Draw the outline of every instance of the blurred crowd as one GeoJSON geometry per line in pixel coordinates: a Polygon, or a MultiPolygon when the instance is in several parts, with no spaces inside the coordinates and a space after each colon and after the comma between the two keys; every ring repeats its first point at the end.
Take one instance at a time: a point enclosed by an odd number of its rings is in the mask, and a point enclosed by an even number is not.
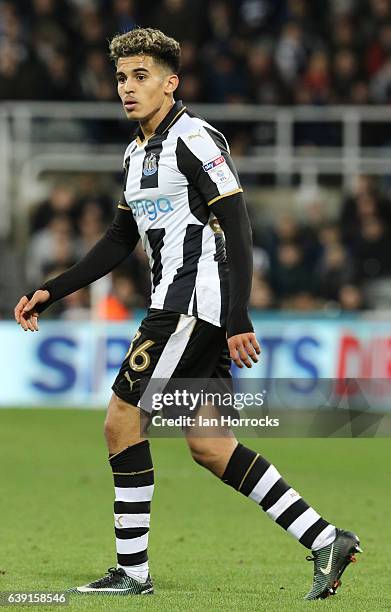
{"type": "MultiPolygon", "coordinates": [[[[330,218],[327,203],[314,202],[307,211],[305,221],[300,222],[297,218],[286,214],[278,215],[272,224],[265,223],[249,198],[248,202],[254,237],[254,275],[250,306],[259,310],[311,311],[316,310],[333,313],[371,309],[391,309],[391,201],[370,177],[359,175],[351,192],[345,195],[340,203],[338,216],[330,218]]],[[[62,272],[83,256],[102,235],[113,214],[113,198],[101,190],[82,195],[68,183],[55,185],[47,199],[32,208],[30,218],[30,237],[25,259],[25,279],[20,279],[19,292],[36,288],[45,280],[62,272]]],[[[136,249],[112,274],[91,286],[75,293],[52,307],[47,316],[71,319],[88,319],[122,320],[131,317],[134,309],[147,307],[150,288],[149,267],[140,243],[136,249]]],[[[7,278],[14,278],[6,267],[7,278]]]]}
{"type": "Polygon", "coordinates": [[[91,100],[112,100],[116,98],[113,70],[108,59],[107,40],[116,33],[127,31],[137,26],[157,27],[181,41],[183,50],[183,77],[179,93],[185,100],[222,103],[247,102],[266,104],[383,104],[391,101],[391,0],[228,0],[59,0],[0,0],[0,99],[91,100]]]}
{"type": "MultiPolygon", "coordinates": [[[[0,100],[18,99],[108,101],[116,99],[116,89],[106,41],[113,35],[140,26],[158,27],[182,43],[182,77],[178,96],[188,102],[283,104],[386,104],[391,102],[391,0],[183,0],[31,0],[0,0],[0,100]]],[[[350,311],[391,307],[391,203],[388,196],[372,178],[360,176],[351,193],[343,195],[336,217],[330,218],[327,204],[315,203],[304,220],[278,212],[270,225],[259,216],[258,202],[247,198],[254,231],[254,274],[251,306],[258,309],[350,311]]],[[[69,182],[56,184],[45,201],[31,208],[25,264],[0,240],[0,287],[2,295],[0,316],[8,317],[12,303],[23,290],[35,288],[45,279],[56,275],[76,262],[101,237],[113,214],[112,189],[91,187],[83,190],[69,182]]],[[[149,294],[149,270],[141,245],[110,277],[68,297],[49,311],[49,317],[125,319],[137,308],[146,306],[149,294]]],[[[309,142],[339,146],[338,139],[330,129],[312,123],[294,131],[295,144],[309,142]]],[[[256,129],[229,133],[233,155],[245,155],[251,142],[266,138],[256,129]]],[[[387,129],[380,125],[382,144],[390,140],[387,129]]],[[[96,141],[105,141],[105,133],[94,127],[96,141]]],[[[361,136],[364,147],[368,136],[363,128],[361,136]]],[[[118,136],[123,144],[123,128],[118,136]]]]}
{"type": "Polygon", "coordinates": [[[333,312],[373,309],[391,310],[391,200],[377,188],[376,182],[368,176],[360,176],[356,179],[352,192],[345,195],[340,203],[338,215],[331,220],[327,215],[327,205],[315,201],[308,209],[305,222],[300,222],[294,217],[282,214],[271,227],[264,227],[254,220],[255,234],[254,262],[255,266],[251,303],[254,308],[312,311],[320,309],[333,312]]]}
{"type": "MultiPolygon", "coordinates": [[[[102,236],[111,220],[114,213],[112,194],[108,194],[93,181],[94,188],[83,192],[68,183],[60,183],[54,186],[48,198],[34,206],[30,211],[29,228],[29,240],[25,258],[25,284],[30,289],[36,289],[46,279],[56,276],[70,267],[85,255],[102,236]]],[[[134,251],[112,274],[93,285],[74,293],[52,307],[49,315],[55,318],[60,316],[67,319],[85,319],[92,318],[110,320],[120,320],[129,318],[135,308],[144,308],[148,301],[150,289],[149,267],[140,242],[134,251]]],[[[87,174],[85,182],[90,183],[87,174]]]]}

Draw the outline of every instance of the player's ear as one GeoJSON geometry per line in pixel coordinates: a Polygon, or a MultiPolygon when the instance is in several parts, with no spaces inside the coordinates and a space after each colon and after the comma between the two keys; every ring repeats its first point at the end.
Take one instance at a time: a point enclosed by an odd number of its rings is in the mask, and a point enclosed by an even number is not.
{"type": "Polygon", "coordinates": [[[166,93],[173,93],[177,88],[179,84],[179,79],[177,75],[173,74],[169,75],[168,75],[166,79],[165,90],[166,93]]]}

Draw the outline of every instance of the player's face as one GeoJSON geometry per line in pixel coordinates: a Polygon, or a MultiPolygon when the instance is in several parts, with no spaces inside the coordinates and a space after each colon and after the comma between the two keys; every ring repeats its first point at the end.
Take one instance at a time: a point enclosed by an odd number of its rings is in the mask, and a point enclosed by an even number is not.
{"type": "Polygon", "coordinates": [[[142,122],[151,119],[153,115],[159,111],[168,95],[173,93],[176,76],[169,73],[157,62],[152,57],[144,55],[139,56],[125,57],[118,60],[116,76],[118,85],[118,92],[128,119],[142,122]]]}

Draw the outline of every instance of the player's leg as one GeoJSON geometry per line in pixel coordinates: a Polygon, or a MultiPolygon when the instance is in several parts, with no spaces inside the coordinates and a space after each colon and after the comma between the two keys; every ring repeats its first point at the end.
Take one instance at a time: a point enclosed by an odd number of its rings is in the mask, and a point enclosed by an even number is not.
{"type": "Polygon", "coordinates": [[[141,433],[144,428],[141,420],[140,409],[122,400],[114,393],[110,401],[105,422],[104,431],[109,454],[109,461],[113,473],[115,492],[114,512],[117,558],[117,567],[122,568],[127,575],[141,582],[145,582],[149,573],[148,557],[147,552],[150,518],[150,508],[154,487],[154,472],[149,442],[141,433]]]}
{"type": "MultiPolygon", "coordinates": [[[[238,442],[233,433],[228,427],[198,425],[196,424],[190,427],[184,428],[185,438],[192,456],[195,462],[209,470],[215,475],[220,478],[222,477],[229,461],[238,444],[238,442]]],[[[210,419],[219,419],[220,415],[217,409],[213,406],[209,404],[200,408],[197,413],[197,418],[210,419]]]]}
{"type": "Polygon", "coordinates": [[[104,434],[109,455],[114,455],[121,452],[128,447],[142,442],[145,438],[141,431],[142,427],[141,420],[140,409],[125,401],[113,393],[109,403],[104,424],[104,434]]]}
{"type": "Polygon", "coordinates": [[[72,591],[79,594],[93,593],[111,595],[149,594],[154,591],[149,574],[148,555],[147,551],[150,519],[150,507],[154,486],[154,475],[149,443],[142,434],[143,426],[141,420],[140,409],[122,400],[114,393],[110,401],[105,422],[104,431],[109,453],[109,461],[113,474],[115,490],[114,515],[117,557],[117,568],[111,568],[104,577],[83,586],[78,587],[72,591]]]}
{"type": "Polygon", "coordinates": [[[169,379],[180,361],[192,336],[196,321],[195,317],[172,312],[150,309],[141,324],[132,341],[113,386],[114,394],[110,402],[105,423],[105,435],[109,452],[109,460],[113,473],[115,489],[114,513],[117,554],[117,567],[110,569],[108,575],[99,580],[79,588],[77,592],[93,592],[107,594],[139,594],[150,593],[154,590],[148,572],[147,548],[150,516],[150,506],[154,485],[153,467],[148,442],[145,438],[144,432],[150,416],[138,407],[143,394],[151,378],[169,379]]]}
{"type": "MultiPolygon", "coordinates": [[[[186,431],[186,439],[192,456],[196,462],[210,470],[224,482],[254,501],[276,522],[295,537],[308,549],[317,550],[332,542],[336,534],[335,527],[319,516],[282,477],[276,468],[258,453],[240,444],[229,430],[221,428],[210,428],[204,432],[202,427],[196,428],[192,427],[186,431]]],[[[210,406],[204,406],[199,410],[199,415],[211,418],[217,414],[217,410],[210,406]]]]}
{"type": "MultiPolygon", "coordinates": [[[[307,599],[323,598],[335,592],[340,583],[340,577],[347,566],[354,558],[354,552],[360,552],[358,537],[351,533],[337,529],[314,510],[282,477],[277,468],[258,453],[237,442],[230,431],[222,428],[205,432],[192,428],[185,431],[186,439],[192,455],[196,462],[210,470],[224,482],[251,499],[261,507],[269,517],[292,535],[307,548],[313,551],[313,559],[315,563],[314,581],[312,589],[307,595],[307,599]]],[[[203,406],[199,413],[210,418],[216,415],[216,408],[203,406]]]]}

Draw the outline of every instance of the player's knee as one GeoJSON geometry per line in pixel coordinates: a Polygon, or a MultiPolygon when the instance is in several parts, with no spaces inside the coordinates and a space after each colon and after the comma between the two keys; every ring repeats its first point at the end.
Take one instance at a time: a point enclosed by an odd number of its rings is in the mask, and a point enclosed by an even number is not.
{"type": "Polygon", "coordinates": [[[125,402],[113,394],[109,406],[104,424],[104,435],[109,449],[121,449],[139,442],[143,439],[141,435],[140,413],[139,409],[125,402]]]}
{"type": "Polygon", "coordinates": [[[123,417],[125,413],[126,409],[124,404],[114,393],[110,401],[107,413],[104,424],[104,435],[106,440],[109,445],[117,443],[120,437],[123,424],[123,417]]]}

